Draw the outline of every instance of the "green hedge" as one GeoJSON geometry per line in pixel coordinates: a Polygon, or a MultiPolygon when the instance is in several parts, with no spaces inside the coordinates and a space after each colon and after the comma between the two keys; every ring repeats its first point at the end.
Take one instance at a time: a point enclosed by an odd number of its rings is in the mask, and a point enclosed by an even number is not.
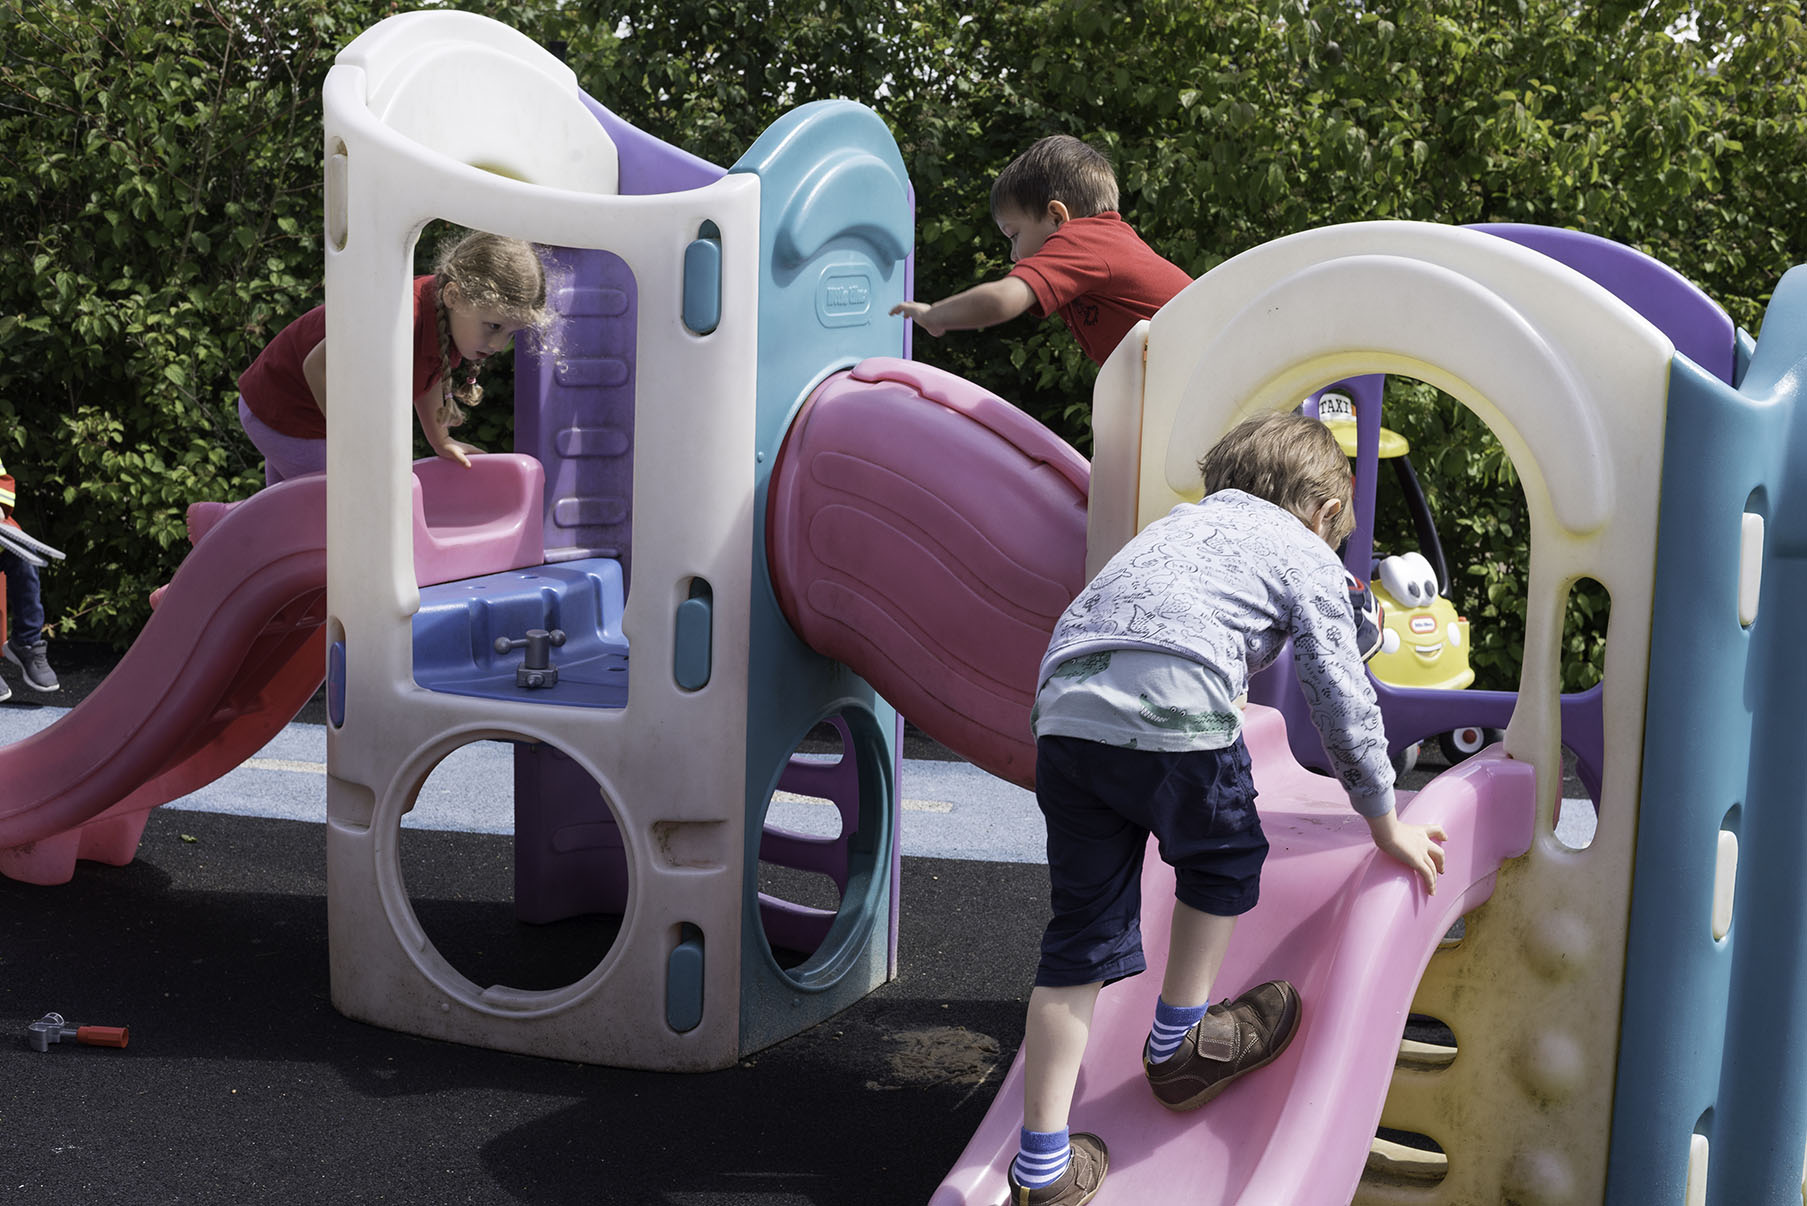
{"type": "MultiPolygon", "coordinates": [[[[587,90],[636,125],[725,166],[783,111],[812,99],[845,95],[872,105],[893,126],[918,192],[918,295],[934,298],[1003,272],[1008,258],[985,205],[992,176],[1020,149],[1047,132],[1069,132],[1106,145],[1118,165],[1127,216],[1158,249],[1195,274],[1263,241],[1306,227],[1386,216],[1442,222],[1519,221],[1577,227],[1634,245],[1679,268],[1754,331],[1776,278],[1807,253],[1807,36],[1792,3],[1679,0],[1418,0],[1312,3],[1295,0],[1004,0],[983,6],[882,0],[797,4],[766,0],[582,0],[485,10],[564,52],[587,90]]],[[[342,0],[300,0],[275,21],[249,6],[157,0],[0,0],[0,221],[9,270],[0,277],[0,456],[22,476],[24,520],[78,557],[46,578],[59,634],[125,640],[143,622],[145,591],[168,577],[181,555],[181,510],[189,499],[245,495],[261,480],[231,410],[235,375],[271,332],[319,297],[319,85],[336,49],[391,8],[342,0]]],[[[1406,434],[1457,563],[1457,604],[1476,624],[1475,662],[1485,686],[1513,682],[1522,632],[1523,504],[1510,468],[1480,424],[1454,404],[1401,382],[1388,421],[1406,434]]],[[[917,354],[1012,399],[1086,450],[1092,368],[1057,321],[1020,320],[992,331],[917,339],[917,354]]],[[[1571,607],[1571,686],[1596,674],[1606,601],[1586,594],[1571,607]]],[[[481,413],[477,443],[506,440],[500,408],[481,413]]]]}

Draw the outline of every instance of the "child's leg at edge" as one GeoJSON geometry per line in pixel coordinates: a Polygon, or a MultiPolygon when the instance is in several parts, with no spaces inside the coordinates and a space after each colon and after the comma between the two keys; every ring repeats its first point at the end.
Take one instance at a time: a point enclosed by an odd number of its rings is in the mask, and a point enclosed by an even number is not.
{"type": "Polygon", "coordinates": [[[282,434],[267,426],[253,414],[241,397],[237,403],[241,426],[265,460],[266,488],[294,477],[325,471],[325,440],[300,438],[282,434]]]}
{"type": "Polygon", "coordinates": [[[1162,987],[1144,1050],[1144,1057],[1151,1065],[1170,1058],[1184,1040],[1187,1032],[1207,1015],[1212,986],[1223,964],[1237,917],[1210,914],[1175,899],[1172,906],[1169,953],[1163,976],[1162,987]]]}
{"type": "Polygon", "coordinates": [[[1033,989],[1028,1003],[1024,1060],[1025,1090],[1023,1126],[1030,1131],[1045,1132],[1065,1131],[1081,1062],[1087,1045],[1094,1010],[1102,981],[1084,985],[1059,987],[1038,986],[1033,989]]]}
{"type": "Polygon", "coordinates": [[[10,632],[1,635],[21,649],[39,643],[45,617],[42,605],[37,567],[9,552],[0,557],[0,573],[6,578],[6,595],[10,632]]]}
{"type": "Polygon", "coordinates": [[[1177,1006],[1208,1006],[1212,986],[1222,966],[1237,920],[1236,916],[1219,916],[1203,912],[1175,899],[1172,908],[1170,950],[1164,974],[1161,996],[1168,1003],[1177,1006]]]}

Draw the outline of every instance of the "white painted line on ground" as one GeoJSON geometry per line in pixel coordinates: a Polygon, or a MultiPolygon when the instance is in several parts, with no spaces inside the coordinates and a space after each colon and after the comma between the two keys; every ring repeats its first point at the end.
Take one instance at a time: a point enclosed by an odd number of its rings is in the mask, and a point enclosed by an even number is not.
{"type": "MultiPolygon", "coordinates": [[[[899,840],[905,855],[995,862],[1044,863],[1046,834],[1033,794],[966,763],[910,759],[904,762],[900,785],[904,793],[899,840]]],[[[324,820],[325,726],[294,723],[287,726],[259,754],[216,782],[165,806],[175,808],[318,823],[324,820]]],[[[509,743],[484,740],[454,751],[429,775],[412,810],[402,820],[405,827],[496,834],[513,832],[513,759],[509,743]]],[[[814,835],[833,836],[841,824],[827,800],[788,792],[776,793],[766,818],[770,825],[814,835]]],[[[0,706],[0,746],[18,741],[58,720],[68,708],[0,706]]],[[[1587,800],[1566,800],[1556,836],[1572,848],[1583,848],[1593,839],[1595,812],[1587,800]]]]}
{"type": "Polygon", "coordinates": [[[326,762],[321,762],[279,759],[250,758],[241,763],[242,769],[255,770],[266,770],[308,774],[323,776],[327,775],[328,769],[326,762]]]}
{"type": "MultiPolygon", "coordinates": [[[[936,813],[950,813],[954,807],[953,803],[948,801],[906,798],[901,801],[901,807],[905,811],[936,813]]],[[[834,807],[834,802],[821,797],[809,796],[783,791],[773,792],[772,801],[776,803],[794,804],[827,807],[834,807]]]]}

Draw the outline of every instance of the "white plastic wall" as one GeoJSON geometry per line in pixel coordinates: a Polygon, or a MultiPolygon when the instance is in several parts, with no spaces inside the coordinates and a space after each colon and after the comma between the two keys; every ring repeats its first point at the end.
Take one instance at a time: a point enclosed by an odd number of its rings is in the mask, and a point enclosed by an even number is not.
{"type": "Polygon", "coordinates": [[[681,195],[617,197],[615,152],[580,102],[571,71],[519,33],[471,13],[409,13],[381,22],[344,49],[326,82],[329,542],[329,639],[346,644],[344,727],[329,731],[329,914],[334,1004],[349,1015],[404,1031],[499,1048],[622,1066],[704,1069],[737,1059],[741,856],[744,846],[747,606],[752,525],[757,177],[739,174],[681,195]],[[414,416],[408,402],[411,252],[420,228],[432,219],[554,245],[607,248],[627,262],[638,284],[634,582],[622,627],[632,646],[628,707],[613,712],[434,694],[413,684],[411,617],[419,602],[411,567],[408,469],[414,416]],[[620,936],[604,963],[576,984],[543,993],[472,985],[428,942],[409,906],[396,851],[399,821],[437,761],[463,744],[485,738],[553,742],[600,783],[624,832],[631,888],[620,936]],[[715,600],[714,675],[702,690],[683,691],[672,682],[674,615],[695,576],[709,579],[715,600]],[[706,221],[721,231],[722,323],[705,337],[681,324],[683,250],[706,221]],[[703,928],[707,942],[702,1025],[680,1035],[665,1023],[666,960],[684,922],[703,928]]]}

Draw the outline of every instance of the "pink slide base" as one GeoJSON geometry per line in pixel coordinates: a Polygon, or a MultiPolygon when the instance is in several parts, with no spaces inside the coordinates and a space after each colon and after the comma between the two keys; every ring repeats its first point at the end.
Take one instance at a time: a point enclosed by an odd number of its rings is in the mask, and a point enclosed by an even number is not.
{"type": "MultiPolygon", "coordinates": [[[[1271,852],[1263,874],[1262,901],[1239,924],[1213,996],[1222,999],[1268,979],[1289,979],[1302,994],[1302,1028],[1285,1054],[1194,1113],[1172,1114],[1155,1103],[1141,1073],[1140,1052],[1150,1024],[1168,946],[1173,877],[1150,843],[1142,884],[1147,973],[1108,987],[1101,995],[1071,1117],[1071,1129],[1098,1132],[1110,1147],[1110,1169],[1095,1206],[1180,1202],[1198,1206],[1348,1203],[1355,1191],[1379,1120],[1417,981],[1454,920],[1490,898],[1500,863],[1528,851],[1534,826],[1535,772],[1495,747],[1440,776],[1400,808],[1406,821],[1441,824],[1448,832],[1446,872],[1434,897],[1376,848],[1334,781],[1302,770],[1289,754],[1282,718],[1269,708],[1249,706],[1245,728],[1271,852]]],[[[1020,1053],[986,1118],[930,1206],[994,1206],[1007,1200],[1006,1169],[1016,1150],[1024,1089],[1020,1053]]]]}
{"type": "MultiPolygon", "coordinates": [[[[315,692],[324,678],[326,601],[325,476],[313,475],[278,484],[236,505],[198,504],[188,512],[194,549],[157,597],[151,619],[115,670],[82,704],[45,729],[0,751],[0,875],[37,884],[67,883],[79,858],[122,866],[133,858],[150,809],[204,787],[251,756],[287,724],[315,692]]],[[[541,563],[541,466],[530,457],[506,454],[476,457],[470,470],[438,458],[415,464],[414,499],[416,577],[425,584],[541,563]]]]}

